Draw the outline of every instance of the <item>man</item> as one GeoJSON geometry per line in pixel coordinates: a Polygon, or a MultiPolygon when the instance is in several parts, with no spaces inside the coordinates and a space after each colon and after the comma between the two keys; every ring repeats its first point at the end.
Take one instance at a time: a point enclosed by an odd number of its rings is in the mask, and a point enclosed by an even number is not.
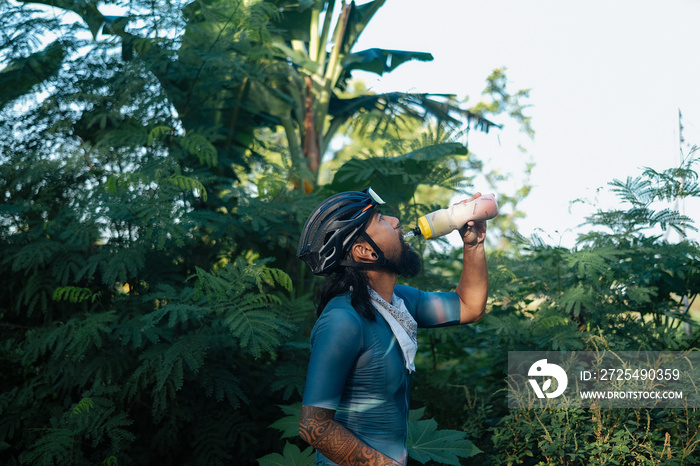
{"type": "Polygon", "coordinates": [[[321,292],[317,311],[319,316],[311,335],[311,355],[300,417],[300,436],[317,450],[317,465],[404,465],[407,460],[406,443],[411,375],[415,368],[413,359],[417,349],[416,328],[464,324],[479,320],[484,313],[488,290],[488,275],[484,247],[486,222],[469,222],[460,231],[464,242],[462,275],[454,293],[428,293],[397,283],[397,275],[414,276],[421,270],[420,257],[404,240],[398,218],[383,215],[377,206],[384,202],[369,188],[362,192],[345,192],[327,198],[310,215],[304,227],[297,255],[308,264],[314,274],[329,275],[321,292]]]}

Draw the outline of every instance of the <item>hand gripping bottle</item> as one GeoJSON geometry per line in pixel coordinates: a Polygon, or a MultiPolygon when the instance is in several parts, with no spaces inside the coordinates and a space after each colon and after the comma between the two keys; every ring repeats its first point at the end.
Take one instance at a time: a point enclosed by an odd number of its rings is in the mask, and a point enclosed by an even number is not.
{"type": "Polygon", "coordinates": [[[423,216],[418,219],[418,226],[406,234],[404,238],[409,238],[415,235],[421,235],[426,239],[432,239],[440,237],[462,227],[469,221],[482,221],[494,218],[498,213],[498,208],[494,194],[487,194],[465,203],[457,203],[448,208],[435,211],[423,216]]]}

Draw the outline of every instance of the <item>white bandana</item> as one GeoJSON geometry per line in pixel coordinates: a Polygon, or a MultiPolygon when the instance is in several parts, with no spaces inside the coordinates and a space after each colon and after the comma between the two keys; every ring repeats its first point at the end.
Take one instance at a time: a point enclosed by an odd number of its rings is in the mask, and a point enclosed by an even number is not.
{"type": "Polygon", "coordinates": [[[406,307],[402,299],[393,294],[391,303],[386,302],[377,292],[370,288],[369,289],[370,296],[372,304],[387,322],[400,346],[403,353],[406,368],[410,373],[415,371],[414,359],[417,351],[417,323],[406,307]]]}

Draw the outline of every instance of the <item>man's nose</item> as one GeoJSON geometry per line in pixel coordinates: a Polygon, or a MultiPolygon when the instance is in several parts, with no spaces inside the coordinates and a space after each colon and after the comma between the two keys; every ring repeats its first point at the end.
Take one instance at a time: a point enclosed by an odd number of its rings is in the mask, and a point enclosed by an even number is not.
{"type": "Polygon", "coordinates": [[[399,226],[400,222],[398,218],[396,217],[389,217],[390,221],[390,223],[394,229],[397,229],[399,226]]]}

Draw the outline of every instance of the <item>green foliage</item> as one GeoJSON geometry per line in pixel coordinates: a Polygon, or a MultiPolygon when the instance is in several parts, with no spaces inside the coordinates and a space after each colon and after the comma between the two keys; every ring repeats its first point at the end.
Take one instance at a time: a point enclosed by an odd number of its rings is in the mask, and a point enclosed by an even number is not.
{"type": "Polygon", "coordinates": [[[465,432],[453,430],[437,430],[437,422],[433,419],[421,419],[426,408],[411,410],[407,442],[410,457],[423,464],[429,461],[435,461],[441,464],[460,465],[459,458],[469,458],[482,452],[470,441],[465,438],[465,432]]]}
{"type": "Polygon", "coordinates": [[[264,292],[264,285],[274,286],[279,285],[291,291],[291,279],[287,274],[280,270],[248,265],[239,260],[212,274],[207,273],[197,267],[197,281],[195,285],[195,299],[204,294],[210,304],[212,311],[221,317],[221,322],[242,347],[251,353],[256,358],[261,356],[263,351],[274,354],[275,349],[285,337],[290,336],[293,326],[277,315],[273,306],[282,304],[282,300],[277,296],[264,292]],[[240,288],[232,288],[230,283],[236,283],[240,288]]]}
{"type": "Polygon", "coordinates": [[[698,465],[695,453],[697,446],[692,434],[697,434],[697,410],[618,409],[595,409],[591,410],[575,409],[520,409],[511,411],[494,431],[494,447],[499,453],[496,458],[497,464],[514,464],[536,461],[540,464],[609,464],[614,465],[643,464],[698,465]]]}
{"type": "MultiPolygon", "coordinates": [[[[173,107],[185,101],[174,87],[158,88],[163,69],[170,67],[170,85],[190,70],[166,65],[166,53],[123,61],[112,40],[82,43],[71,34],[85,25],[40,20],[22,22],[14,42],[2,38],[2,50],[20,49],[42,27],[54,26],[64,48],[79,44],[85,53],[70,55],[72,61],[45,75],[41,96],[26,95],[5,105],[0,116],[0,264],[3,280],[0,286],[0,381],[0,464],[219,464],[239,459],[245,465],[273,448],[278,439],[266,431],[275,405],[294,396],[272,376],[299,359],[300,348],[279,355],[281,345],[290,345],[301,331],[297,313],[311,314],[302,294],[291,296],[292,278],[276,265],[283,264],[307,202],[288,194],[284,176],[275,176],[284,189],[258,196],[237,182],[248,171],[254,139],[230,120],[225,126],[199,98],[211,91],[191,88],[191,115],[183,104],[179,117],[173,107]],[[254,225],[248,219],[266,216],[265,207],[275,214],[254,225]]],[[[20,11],[4,3],[2,21],[21,17],[20,11]]],[[[244,26],[247,18],[236,18],[230,32],[244,26]]],[[[146,54],[146,44],[131,42],[132,49],[146,54]]],[[[240,75],[255,75],[240,60],[240,75]]],[[[228,44],[248,41],[242,34],[228,44]]],[[[173,13],[164,8],[162,20],[173,13]]],[[[229,109],[240,107],[228,100],[229,109]]]]}
{"type": "Polygon", "coordinates": [[[285,415],[285,417],[279,419],[269,426],[282,432],[281,438],[293,438],[298,436],[301,407],[301,403],[299,402],[292,405],[283,405],[279,406],[285,415]]]}
{"type": "MultiPolygon", "coordinates": [[[[39,433],[35,436],[36,440],[20,458],[22,462],[33,464],[80,464],[85,462],[84,450],[78,446],[83,442],[93,447],[102,446],[106,452],[113,453],[118,452],[124,443],[130,443],[134,441],[134,436],[128,429],[132,422],[126,414],[117,412],[112,402],[105,398],[99,397],[93,398],[85,397],[71,410],[66,412],[49,427],[38,429],[39,433]]],[[[106,457],[105,461],[113,461],[106,457]]]]}
{"type": "Polygon", "coordinates": [[[168,179],[181,189],[184,190],[195,191],[200,193],[200,196],[203,202],[207,202],[207,194],[206,187],[199,181],[195,179],[181,175],[176,175],[172,174],[168,179]]]}
{"type": "Polygon", "coordinates": [[[91,398],[84,398],[73,408],[72,413],[76,415],[89,412],[89,410],[95,406],[95,405],[91,398]]]}
{"type": "Polygon", "coordinates": [[[417,149],[400,156],[392,157],[381,157],[377,156],[360,159],[352,159],[343,164],[336,172],[332,184],[333,188],[339,191],[352,190],[355,186],[372,185],[378,192],[391,194],[392,199],[410,199],[420,185],[432,185],[440,187],[453,188],[465,179],[459,165],[450,163],[459,156],[467,154],[467,149],[460,143],[442,143],[417,149]]]}
{"type": "Polygon", "coordinates": [[[65,57],[67,52],[62,43],[54,42],[45,49],[34,53],[27,57],[19,57],[0,71],[0,87],[3,91],[0,101],[0,108],[6,106],[12,101],[23,96],[33,88],[54,75],[58,72],[61,64],[65,57]]]}
{"type": "Polygon", "coordinates": [[[294,444],[287,442],[284,448],[283,454],[275,453],[270,454],[258,459],[257,461],[260,466],[310,466],[316,464],[316,457],[312,447],[306,448],[303,452],[294,444]]]}
{"type": "Polygon", "coordinates": [[[77,303],[88,300],[95,301],[99,296],[92,293],[91,289],[71,286],[61,287],[55,289],[52,298],[56,301],[66,300],[72,303],[77,303]]]}
{"type": "Polygon", "coordinates": [[[218,160],[217,151],[213,144],[203,135],[194,133],[185,136],[179,139],[180,146],[188,153],[197,157],[200,163],[208,167],[216,167],[218,164],[218,160]]]}

